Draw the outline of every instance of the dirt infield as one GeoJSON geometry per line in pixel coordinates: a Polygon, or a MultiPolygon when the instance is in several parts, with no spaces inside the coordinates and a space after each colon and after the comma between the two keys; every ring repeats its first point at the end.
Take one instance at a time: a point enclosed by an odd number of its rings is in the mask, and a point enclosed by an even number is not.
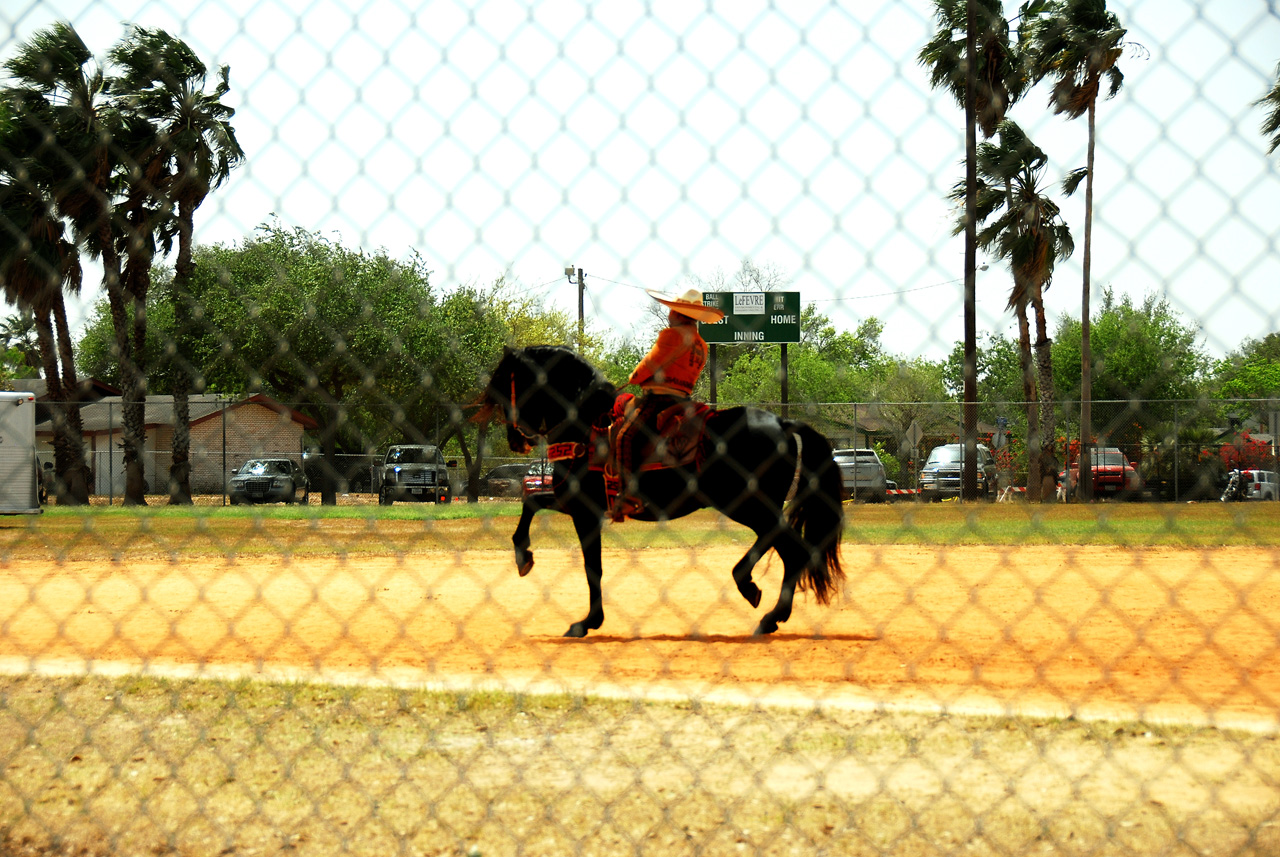
{"type": "Polygon", "coordinates": [[[159,559],[116,564],[12,560],[0,570],[0,655],[8,671],[136,669],[140,662],[155,671],[386,680],[451,685],[487,682],[518,689],[671,693],[763,699],[817,699],[829,704],[939,706],[954,710],[1157,719],[1274,729],[1280,718],[1280,585],[1274,550],[1258,548],[1116,550],[1112,547],[850,547],[843,552],[848,581],[840,601],[824,608],[801,596],[792,619],[772,638],[747,636],[776,593],[781,570],[775,558],[756,569],[766,600],[756,612],[738,595],[728,574],[740,548],[605,550],[605,626],[582,641],[559,637],[586,609],[586,589],[576,549],[541,549],[532,575],[520,579],[507,552],[477,551],[366,559],[251,557],[186,564],[159,559]]]}

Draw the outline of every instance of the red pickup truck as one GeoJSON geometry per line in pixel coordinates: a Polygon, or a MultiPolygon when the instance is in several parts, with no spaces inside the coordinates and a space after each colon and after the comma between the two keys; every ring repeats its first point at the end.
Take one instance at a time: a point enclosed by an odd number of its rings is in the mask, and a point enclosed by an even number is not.
{"type": "MultiPolygon", "coordinates": [[[[1122,497],[1134,499],[1140,496],[1143,485],[1141,477],[1120,449],[1112,447],[1093,448],[1090,452],[1094,497],[1122,497]]],[[[1070,494],[1074,489],[1074,484],[1078,468],[1078,462],[1072,462],[1064,472],[1060,474],[1060,479],[1070,494]]]]}

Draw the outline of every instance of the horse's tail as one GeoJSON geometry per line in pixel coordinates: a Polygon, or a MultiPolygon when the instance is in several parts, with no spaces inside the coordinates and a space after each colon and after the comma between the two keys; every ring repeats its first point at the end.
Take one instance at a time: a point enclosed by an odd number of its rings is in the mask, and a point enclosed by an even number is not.
{"type": "Polygon", "coordinates": [[[810,553],[797,588],[812,591],[819,604],[827,604],[843,583],[845,575],[840,558],[840,546],[844,524],[841,475],[833,457],[833,449],[827,438],[808,425],[799,422],[794,429],[800,448],[800,469],[795,498],[789,509],[788,518],[792,528],[801,536],[803,547],[810,553]]]}

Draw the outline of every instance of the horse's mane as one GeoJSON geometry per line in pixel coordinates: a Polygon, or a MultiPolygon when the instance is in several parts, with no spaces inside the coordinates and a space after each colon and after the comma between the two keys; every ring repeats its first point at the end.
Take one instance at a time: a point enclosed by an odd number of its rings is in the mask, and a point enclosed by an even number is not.
{"type": "Polygon", "coordinates": [[[562,345],[533,345],[511,351],[508,356],[525,365],[539,367],[558,383],[579,391],[594,387],[613,386],[606,376],[572,349],[562,345]]]}
{"type": "Polygon", "coordinates": [[[507,348],[490,378],[485,398],[491,407],[484,409],[491,414],[494,406],[506,411],[515,387],[528,391],[544,386],[563,405],[574,404],[578,409],[586,408],[590,411],[610,407],[617,390],[606,376],[572,349],[561,345],[533,345],[520,348],[507,348]]]}

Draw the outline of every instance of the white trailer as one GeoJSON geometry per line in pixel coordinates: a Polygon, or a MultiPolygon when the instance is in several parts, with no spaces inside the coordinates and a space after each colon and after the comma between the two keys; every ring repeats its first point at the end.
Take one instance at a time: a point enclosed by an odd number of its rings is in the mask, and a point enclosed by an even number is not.
{"type": "Polygon", "coordinates": [[[39,463],[36,454],[35,425],[35,397],[30,393],[0,391],[0,514],[42,514],[38,496],[37,474],[39,463]]]}

